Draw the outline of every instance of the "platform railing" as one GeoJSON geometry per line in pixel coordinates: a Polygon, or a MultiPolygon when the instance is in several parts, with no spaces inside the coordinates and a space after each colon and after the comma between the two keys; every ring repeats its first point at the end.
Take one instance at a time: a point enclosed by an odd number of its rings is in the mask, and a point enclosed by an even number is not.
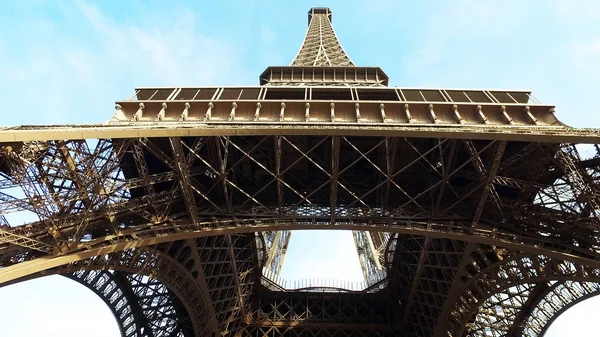
{"type": "Polygon", "coordinates": [[[316,277],[314,278],[307,278],[296,280],[287,280],[265,268],[263,271],[262,285],[270,289],[277,291],[307,291],[344,292],[375,292],[384,288],[387,283],[386,279],[380,281],[374,284],[369,284],[364,281],[348,280],[333,278],[316,277]]]}

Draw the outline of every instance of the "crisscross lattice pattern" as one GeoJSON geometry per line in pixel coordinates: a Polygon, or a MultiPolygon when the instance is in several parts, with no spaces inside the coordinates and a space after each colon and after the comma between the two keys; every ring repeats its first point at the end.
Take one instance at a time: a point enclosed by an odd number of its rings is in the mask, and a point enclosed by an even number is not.
{"type": "Polygon", "coordinates": [[[291,64],[293,66],[354,66],[354,64],[346,53],[338,40],[327,13],[316,13],[311,15],[311,19],[309,25],[305,38],[300,50],[291,64]]]}
{"type": "Polygon", "coordinates": [[[538,336],[564,309],[600,291],[600,146],[571,143],[592,143],[600,140],[600,130],[568,128],[556,119],[552,106],[533,102],[530,93],[482,90],[351,88],[353,81],[375,84],[380,72],[366,69],[362,80],[331,28],[331,11],[319,8],[311,10],[308,34],[292,66],[271,70],[267,79],[279,77],[281,83],[294,82],[296,87],[141,89],[136,99],[118,103],[116,119],[104,126],[28,126],[0,129],[0,286],[48,274],[68,275],[92,289],[111,307],[125,336],[221,336],[225,337],[290,336],[336,337],[389,336],[538,336]],[[365,291],[311,287],[311,291],[284,289],[261,275],[261,270],[280,271],[291,229],[353,229],[365,276],[372,285],[365,291]],[[321,71],[320,84],[337,84],[328,78],[354,76],[344,89],[300,84],[321,71]],[[14,214],[27,216],[28,224],[14,224],[14,214]]]}

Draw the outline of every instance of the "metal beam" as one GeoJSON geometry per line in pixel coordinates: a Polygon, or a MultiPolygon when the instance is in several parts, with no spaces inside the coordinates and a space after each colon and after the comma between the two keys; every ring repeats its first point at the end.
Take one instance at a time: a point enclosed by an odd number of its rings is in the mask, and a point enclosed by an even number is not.
{"type": "Polygon", "coordinates": [[[198,254],[198,250],[195,244],[196,241],[192,239],[186,241],[186,245],[191,248],[191,254],[192,258],[195,262],[193,268],[197,273],[196,280],[200,289],[203,299],[205,303],[206,311],[208,318],[210,329],[214,334],[219,334],[218,322],[217,322],[211,297],[209,293],[203,268],[200,264],[201,259],[198,254]]]}
{"type": "Polygon", "coordinates": [[[112,277],[119,286],[119,289],[123,291],[123,294],[132,309],[132,313],[135,318],[136,325],[138,325],[138,331],[139,333],[143,332],[148,334],[151,337],[155,337],[154,331],[151,327],[148,318],[144,313],[144,311],[140,305],[137,298],[139,294],[134,293],[130,283],[125,274],[117,271],[112,274],[112,277]]]}
{"type": "Polygon", "coordinates": [[[403,308],[402,322],[406,323],[409,315],[414,297],[416,293],[416,289],[422,276],[422,274],[426,257],[429,252],[429,246],[431,242],[431,237],[426,237],[422,247],[417,266],[408,294],[408,298],[403,308]]]}
{"type": "MultiPolygon", "coordinates": [[[[546,282],[543,282],[536,285],[532,290],[529,295],[526,303],[524,303],[521,309],[518,314],[513,321],[513,323],[506,334],[507,337],[521,337],[523,328],[532,312],[538,304],[544,297],[553,287],[546,282]]],[[[561,282],[557,282],[560,284],[561,282]]]]}
{"type": "Polygon", "coordinates": [[[494,181],[504,153],[507,143],[506,141],[499,141],[497,149],[490,167],[487,173],[483,190],[473,216],[472,224],[474,225],[478,223],[488,197],[490,194],[494,194],[494,199],[499,212],[503,217],[503,208],[501,204],[498,196],[494,189],[493,183],[494,181]]]}
{"type": "Polygon", "coordinates": [[[275,136],[275,178],[277,182],[277,201],[279,209],[283,206],[285,199],[285,193],[282,182],[282,175],[281,171],[283,151],[282,146],[282,136],[275,136]]]}
{"type": "Polygon", "coordinates": [[[265,124],[244,124],[223,122],[205,123],[190,122],[183,124],[174,122],[161,124],[103,125],[84,126],[72,125],[45,127],[0,129],[0,143],[71,139],[116,139],[139,138],[220,136],[283,135],[323,136],[327,135],[348,136],[378,136],[416,138],[478,139],[554,143],[600,144],[600,129],[579,129],[564,127],[530,127],[454,126],[442,127],[438,125],[434,126],[404,125],[360,123],[360,127],[349,123],[312,123],[308,126],[297,123],[276,122],[265,124]]]}
{"type": "Polygon", "coordinates": [[[218,172],[222,186],[223,192],[223,196],[225,201],[227,213],[232,213],[232,202],[230,193],[228,187],[227,180],[227,169],[229,154],[229,137],[225,137],[225,143],[223,144],[223,137],[215,137],[215,144],[219,166],[218,172]]]}
{"type": "Polygon", "coordinates": [[[154,227],[144,231],[122,231],[123,238],[139,238],[132,241],[120,241],[118,237],[108,236],[99,241],[92,241],[74,246],[71,253],[60,256],[48,257],[41,261],[36,260],[23,262],[0,270],[0,285],[7,282],[44,270],[84,259],[130,248],[140,247],[178,240],[207,236],[246,233],[268,230],[330,229],[345,230],[364,230],[385,231],[393,233],[426,236],[434,238],[442,238],[503,247],[547,256],[559,259],[587,265],[594,268],[600,268],[600,260],[576,255],[577,247],[570,247],[568,251],[557,250],[551,245],[545,245],[543,240],[533,239],[487,230],[462,226],[458,227],[448,224],[424,224],[423,226],[413,223],[408,227],[385,224],[346,224],[339,223],[335,225],[289,222],[280,220],[275,223],[254,223],[250,225],[242,225],[242,221],[220,222],[218,227],[191,226],[189,222],[169,223],[163,232],[154,227]],[[116,243],[104,246],[98,246],[102,241],[111,242],[116,241],[116,243]],[[167,228],[173,234],[168,234],[167,228]]]}
{"type": "Polygon", "coordinates": [[[55,246],[42,241],[37,240],[24,235],[21,235],[5,229],[0,228],[0,243],[6,243],[11,244],[41,252],[48,254],[53,253],[56,247],[55,246]]]}
{"type": "Polygon", "coordinates": [[[434,332],[435,337],[443,335],[444,331],[443,331],[447,324],[446,319],[450,314],[455,304],[455,302],[461,291],[463,290],[464,284],[463,278],[469,274],[466,268],[473,260],[471,256],[472,253],[478,250],[477,244],[473,242],[469,242],[466,247],[462,257],[456,274],[443,306],[443,310],[441,311],[440,318],[437,322],[434,332]]]}
{"type": "Polygon", "coordinates": [[[239,277],[239,271],[237,267],[236,256],[233,247],[233,242],[230,235],[226,235],[228,254],[229,254],[231,267],[234,274],[233,277],[235,283],[236,289],[236,295],[239,307],[241,311],[242,317],[245,317],[247,313],[246,308],[244,303],[243,292],[240,282],[239,277]]]}
{"type": "Polygon", "coordinates": [[[200,221],[197,210],[196,203],[191,186],[192,186],[189,169],[190,168],[184,154],[181,138],[177,137],[169,138],[175,162],[175,166],[174,168],[179,178],[179,186],[183,194],[183,198],[190,217],[193,223],[198,223],[200,221]]]}
{"type": "Polygon", "coordinates": [[[337,205],[337,199],[338,183],[339,171],[340,149],[340,137],[333,136],[331,144],[331,168],[330,191],[330,214],[331,218],[330,223],[333,224],[335,223],[335,217],[337,205]]]}

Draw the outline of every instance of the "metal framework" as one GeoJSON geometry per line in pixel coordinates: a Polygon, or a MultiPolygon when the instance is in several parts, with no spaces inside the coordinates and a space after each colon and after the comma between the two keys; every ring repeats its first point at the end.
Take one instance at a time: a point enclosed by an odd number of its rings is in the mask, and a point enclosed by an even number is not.
{"type": "Polygon", "coordinates": [[[355,67],[334,34],[330,9],[314,8],[309,11],[309,28],[299,53],[289,67],[269,67],[260,77],[261,87],[138,88],[129,99],[117,102],[114,116],[105,124],[0,128],[0,282],[2,286],[50,274],[65,275],[89,287],[111,308],[124,336],[540,336],[559,314],[584,299],[600,292],[600,130],[568,128],[555,117],[553,106],[539,102],[527,91],[495,90],[389,88],[382,69],[355,67]],[[291,286],[277,279],[292,231],[304,229],[352,229],[367,288],[358,290],[343,282],[291,286]]]}

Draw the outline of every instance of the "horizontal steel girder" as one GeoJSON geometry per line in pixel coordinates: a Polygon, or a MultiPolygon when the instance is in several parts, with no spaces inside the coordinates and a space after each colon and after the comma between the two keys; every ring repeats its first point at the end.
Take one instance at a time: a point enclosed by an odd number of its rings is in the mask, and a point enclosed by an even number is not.
{"type": "Polygon", "coordinates": [[[494,127],[450,126],[446,127],[419,125],[403,126],[371,125],[360,124],[360,128],[350,124],[344,125],[305,125],[294,123],[273,123],[269,125],[262,125],[258,123],[246,124],[223,122],[221,123],[188,123],[184,125],[178,123],[157,125],[153,123],[139,123],[128,125],[78,125],[54,127],[32,127],[0,128],[0,142],[5,143],[67,139],[81,139],[134,138],[221,136],[284,135],[309,136],[313,135],[374,136],[422,138],[474,139],[520,141],[531,142],[600,144],[600,129],[578,129],[566,127],[494,127]]]}
{"type": "Polygon", "coordinates": [[[425,224],[421,226],[397,227],[386,225],[325,225],[313,225],[307,224],[303,226],[285,224],[281,221],[279,225],[271,225],[265,224],[240,227],[241,223],[237,222],[225,227],[223,223],[218,224],[220,228],[195,230],[189,225],[170,224],[163,229],[158,228],[154,230],[142,231],[136,234],[125,234],[122,239],[115,237],[106,238],[107,242],[116,241],[124,241],[120,243],[115,243],[97,248],[85,248],[70,254],[52,257],[44,257],[36,260],[19,263],[0,270],[0,285],[34,273],[92,257],[133,248],[186,239],[217,235],[247,233],[268,230],[332,229],[345,230],[359,229],[366,231],[370,230],[412,235],[427,236],[431,237],[473,242],[542,254],[564,260],[576,262],[600,269],[600,260],[594,260],[580,257],[575,254],[553,250],[552,244],[545,246],[542,241],[528,243],[516,241],[511,238],[503,239],[490,231],[475,231],[469,235],[467,231],[462,231],[458,228],[453,228],[446,225],[431,225],[425,224]],[[147,237],[138,239],[130,240],[135,237],[147,237]],[[169,235],[169,231],[176,232],[169,235]]]}

